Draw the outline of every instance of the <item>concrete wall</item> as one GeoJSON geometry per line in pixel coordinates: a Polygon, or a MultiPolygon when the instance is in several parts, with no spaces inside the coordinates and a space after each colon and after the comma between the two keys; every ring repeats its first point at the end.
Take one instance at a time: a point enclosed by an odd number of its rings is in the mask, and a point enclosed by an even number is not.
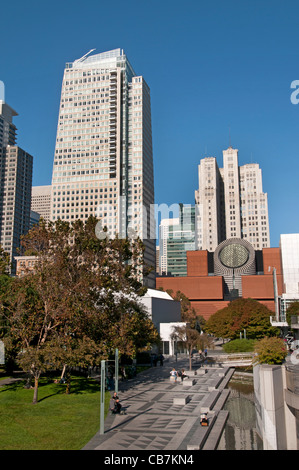
{"type": "Polygon", "coordinates": [[[257,422],[257,429],[263,440],[263,444],[264,450],[297,450],[296,425],[296,418],[288,406],[285,401],[286,378],[284,365],[266,365],[256,365],[253,370],[254,380],[254,389],[256,402],[257,422]]]}

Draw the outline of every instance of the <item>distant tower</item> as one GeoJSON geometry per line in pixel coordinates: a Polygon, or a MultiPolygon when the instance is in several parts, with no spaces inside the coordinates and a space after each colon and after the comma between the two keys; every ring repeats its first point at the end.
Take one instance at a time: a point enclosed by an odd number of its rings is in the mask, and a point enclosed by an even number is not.
{"type": "Polygon", "coordinates": [[[238,166],[238,150],[231,147],[223,151],[223,168],[218,169],[215,157],[208,157],[201,160],[198,167],[199,181],[199,189],[195,191],[195,201],[198,206],[196,230],[196,248],[212,251],[224,240],[232,238],[243,238],[250,242],[255,249],[259,250],[270,246],[267,194],[263,192],[262,181],[262,173],[258,164],[246,164],[242,166],[238,166]]]}
{"type": "Polygon", "coordinates": [[[51,199],[51,185],[46,185],[42,186],[32,186],[31,206],[31,210],[37,213],[46,221],[50,221],[51,199]]]}

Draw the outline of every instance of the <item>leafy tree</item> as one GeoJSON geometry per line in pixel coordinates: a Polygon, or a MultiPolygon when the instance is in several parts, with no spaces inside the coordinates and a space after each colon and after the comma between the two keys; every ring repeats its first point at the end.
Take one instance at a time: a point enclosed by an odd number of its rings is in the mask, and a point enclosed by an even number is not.
{"type": "Polygon", "coordinates": [[[257,342],[255,346],[255,351],[257,355],[254,362],[261,364],[271,364],[269,365],[278,364],[282,364],[282,363],[287,355],[287,350],[286,346],[284,342],[281,338],[273,337],[265,337],[257,342]]]}
{"type": "Polygon", "coordinates": [[[37,403],[37,391],[40,374],[44,371],[59,364],[64,365],[84,364],[97,365],[103,359],[107,359],[115,348],[119,348],[120,354],[134,355],[139,350],[158,339],[158,334],[139,301],[145,290],[138,278],[143,261],[143,246],[140,240],[98,239],[95,233],[96,219],[92,216],[84,223],[79,220],[71,224],[60,220],[47,226],[43,220],[25,236],[22,243],[24,251],[36,254],[35,272],[29,272],[23,277],[15,279],[6,293],[6,304],[2,303],[2,316],[9,324],[9,330],[4,338],[8,342],[17,342],[19,346],[19,363],[25,370],[29,370],[35,379],[34,403],[37,403]]]}
{"type": "Polygon", "coordinates": [[[286,313],[286,317],[288,325],[291,327],[291,316],[299,316],[299,302],[297,301],[295,301],[291,303],[287,309],[286,313]]]}
{"type": "Polygon", "coordinates": [[[9,274],[10,262],[10,258],[8,253],[4,251],[4,250],[0,244],[0,276],[9,274]]]}
{"type": "Polygon", "coordinates": [[[240,298],[230,302],[228,306],[218,311],[208,319],[205,327],[206,331],[219,337],[235,339],[239,337],[240,333],[246,330],[246,337],[251,339],[260,338],[267,336],[274,336],[279,334],[279,330],[271,326],[270,317],[273,313],[264,305],[253,299],[247,298],[240,298]]]}
{"type": "Polygon", "coordinates": [[[173,332],[171,336],[171,338],[181,342],[185,343],[187,351],[188,351],[189,359],[189,369],[192,370],[192,350],[196,348],[197,348],[200,343],[200,339],[201,335],[200,334],[197,330],[190,327],[191,326],[187,324],[183,326],[177,326],[173,328],[173,332]]]}

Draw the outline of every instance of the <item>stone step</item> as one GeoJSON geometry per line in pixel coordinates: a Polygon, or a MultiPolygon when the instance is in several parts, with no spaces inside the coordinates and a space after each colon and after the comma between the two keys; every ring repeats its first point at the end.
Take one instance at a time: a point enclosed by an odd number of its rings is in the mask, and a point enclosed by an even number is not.
{"type": "Polygon", "coordinates": [[[228,418],[229,412],[224,410],[222,410],[218,412],[218,413],[211,429],[202,447],[202,450],[216,450],[224,428],[227,420],[228,418]]]}
{"type": "Polygon", "coordinates": [[[200,409],[202,414],[203,413],[208,413],[212,410],[220,395],[220,392],[217,390],[212,390],[206,397],[201,404],[200,409]]]}
{"type": "Polygon", "coordinates": [[[198,425],[195,430],[188,444],[187,445],[187,450],[201,450],[206,441],[213,426],[214,422],[216,418],[216,415],[212,415],[214,416],[209,417],[209,425],[207,426],[201,426],[200,423],[200,418],[198,421],[198,425]]]}
{"type": "Polygon", "coordinates": [[[173,400],[173,404],[176,405],[184,405],[188,403],[190,400],[191,402],[191,398],[188,394],[188,396],[182,397],[174,397],[173,400]]]}

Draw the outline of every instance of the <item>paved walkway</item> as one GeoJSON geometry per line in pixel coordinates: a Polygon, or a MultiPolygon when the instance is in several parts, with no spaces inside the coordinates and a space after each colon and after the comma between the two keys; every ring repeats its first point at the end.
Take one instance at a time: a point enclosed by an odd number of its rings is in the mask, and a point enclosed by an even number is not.
{"type": "Polygon", "coordinates": [[[140,374],[134,379],[119,383],[119,396],[123,407],[126,411],[126,415],[110,415],[106,417],[104,434],[98,433],[82,450],[147,450],[154,451],[177,450],[215,450],[227,418],[227,412],[221,410],[230,392],[225,388],[233,372],[233,369],[212,367],[211,368],[199,367],[201,364],[193,364],[193,370],[188,381],[174,383],[170,381],[170,371],[172,367],[189,369],[188,358],[178,358],[177,362],[171,358],[164,362],[164,366],[157,365],[140,374]],[[200,414],[203,410],[208,413],[209,427],[200,426],[200,414]],[[197,369],[197,375],[193,374],[197,369]]]}

